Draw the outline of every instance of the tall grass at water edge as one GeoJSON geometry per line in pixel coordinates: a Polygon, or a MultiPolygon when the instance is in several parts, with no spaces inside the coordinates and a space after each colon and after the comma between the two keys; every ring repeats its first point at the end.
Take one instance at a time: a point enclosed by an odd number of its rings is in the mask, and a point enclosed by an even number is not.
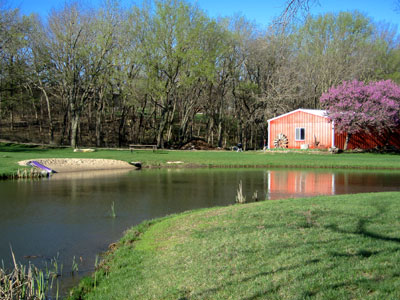
{"type": "Polygon", "coordinates": [[[11,251],[13,262],[13,267],[10,269],[5,269],[4,262],[0,268],[0,299],[5,300],[12,300],[16,299],[25,300],[32,300],[30,299],[39,300],[45,299],[51,290],[56,289],[55,294],[55,299],[59,298],[58,272],[59,270],[57,261],[52,261],[52,268],[50,269],[46,267],[45,271],[41,270],[30,263],[26,266],[16,262],[14,253],[11,251]]]}

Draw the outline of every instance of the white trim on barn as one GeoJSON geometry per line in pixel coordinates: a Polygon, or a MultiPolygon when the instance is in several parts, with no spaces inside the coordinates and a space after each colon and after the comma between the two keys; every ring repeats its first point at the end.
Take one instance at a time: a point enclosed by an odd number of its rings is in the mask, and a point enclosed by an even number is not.
{"type": "Polygon", "coordinates": [[[322,117],[328,118],[326,110],[307,109],[300,109],[302,108],[295,110],[278,116],[271,119],[267,120],[269,124],[269,122],[280,118],[286,116],[300,111],[303,112],[311,114],[322,117]]]}
{"type": "Polygon", "coordinates": [[[270,135],[271,137],[270,132],[270,120],[268,120],[268,150],[270,150],[270,135]]]}

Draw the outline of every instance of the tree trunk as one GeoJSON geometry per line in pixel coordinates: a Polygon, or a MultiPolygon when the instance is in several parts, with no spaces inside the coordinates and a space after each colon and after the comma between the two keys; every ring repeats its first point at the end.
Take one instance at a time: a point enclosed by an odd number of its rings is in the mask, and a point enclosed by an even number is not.
{"type": "Polygon", "coordinates": [[[349,141],[352,135],[353,134],[347,133],[344,146],[344,151],[345,151],[347,150],[349,141]]]}
{"type": "Polygon", "coordinates": [[[95,133],[96,143],[96,147],[101,147],[102,143],[101,133],[102,129],[101,130],[102,124],[102,114],[101,110],[96,112],[96,118],[95,133]]]}
{"type": "Polygon", "coordinates": [[[77,148],[78,127],[79,123],[79,114],[76,112],[71,112],[71,147],[75,149],[76,148],[77,148]]]}
{"type": "MultiPolygon", "coordinates": [[[[40,119],[38,120],[39,126],[39,132],[42,133],[42,128],[44,120],[43,112],[42,97],[40,99],[40,119]]],[[[40,134],[41,138],[41,140],[43,139],[42,136],[42,134],[40,134]]],[[[29,122],[28,123],[29,125],[29,122]]]]}
{"type": "Polygon", "coordinates": [[[11,131],[13,131],[14,127],[14,116],[13,109],[11,106],[10,113],[10,124],[11,122],[10,127],[11,131]]]}
{"type": "Polygon", "coordinates": [[[49,133],[49,143],[51,144],[55,144],[54,139],[54,127],[52,117],[50,102],[47,94],[45,90],[43,88],[42,91],[44,95],[46,102],[48,114],[49,128],[48,135],[49,133]]]}
{"type": "Polygon", "coordinates": [[[99,101],[96,112],[96,122],[95,129],[96,145],[97,147],[101,147],[102,143],[102,123],[104,108],[104,102],[103,97],[101,94],[99,101]]]}
{"type": "Polygon", "coordinates": [[[118,130],[118,146],[121,147],[125,139],[125,122],[126,118],[127,110],[125,103],[124,102],[122,109],[121,119],[120,120],[118,130]]]}
{"type": "Polygon", "coordinates": [[[390,139],[392,138],[393,132],[390,128],[388,129],[387,130],[385,134],[386,138],[385,136],[385,142],[384,140],[383,147],[393,146],[391,145],[390,144],[390,139]]]}
{"type": "Polygon", "coordinates": [[[185,113],[181,121],[181,124],[179,132],[179,142],[182,146],[187,137],[188,137],[187,134],[189,122],[190,120],[189,113],[185,113]]]}
{"type": "Polygon", "coordinates": [[[69,110],[67,109],[65,109],[65,112],[63,118],[63,125],[61,134],[60,143],[62,145],[64,144],[64,140],[66,135],[67,135],[68,124],[68,120],[69,110]]]}
{"type": "Polygon", "coordinates": [[[164,148],[164,141],[163,137],[165,129],[167,124],[168,114],[166,109],[163,109],[159,123],[157,134],[157,147],[162,148],[164,148]]]}
{"type": "Polygon", "coordinates": [[[90,135],[90,127],[92,126],[90,126],[92,123],[92,101],[89,101],[88,104],[88,132],[90,135]]]}
{"type": "Polygon", "coordinates": [[[218,123],[218,147],[222,148],[223,138],[223,131],[222,120],[221,117],[218,123]]]}
{"type": "Polygon", "coordinates": [[[133,138],[132,142],[136,143],[137,142],[141,143],[144,139],[144,131],[145,133],[144,123],[145,111],[147,104],[147,94],[146,94],[144,99],[144,103],[142,105],[139,117],[139,120],[137,128],[137,131],[134,135],[133,133],[133,138]]]}
{"type": "Polygon", "coordinates": [[[169,118],[167,118],[168,126],[167,142],[170,143],[172,136],[173,122],[176,109],[176,100],[173,106],[172,112],[169,116],[169,118]]]}
{"type": "Polygon", "coordinates": [[[208,124],[207,137],[207,143],[210,144],[212,143],[212,138],[211,138],[213,130],[214,124],[214,119],[212,116],[209,120],[208,124]]]}

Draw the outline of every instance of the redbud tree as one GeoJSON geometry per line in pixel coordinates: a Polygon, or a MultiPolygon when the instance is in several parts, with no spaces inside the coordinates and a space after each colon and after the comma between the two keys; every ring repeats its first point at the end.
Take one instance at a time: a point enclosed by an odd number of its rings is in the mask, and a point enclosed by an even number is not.
{"type": "Polygon", "coordinates": [[[347,134],[345,146],[345,150],[349,140],[353,134],[365,130],[379,134],[391,134],[392,130],[399,127],[400,123],[400,86],[389,80],[375,82],[371,82],[367,84],[361,81],[353,80],[355,81],[344,82],[339,86],[330,88],[326,93],[322,94],[320,101],[322,107],[327,110],[328,117],[334,122],[336,130],[340,133],[346,132],[347,134]]]}

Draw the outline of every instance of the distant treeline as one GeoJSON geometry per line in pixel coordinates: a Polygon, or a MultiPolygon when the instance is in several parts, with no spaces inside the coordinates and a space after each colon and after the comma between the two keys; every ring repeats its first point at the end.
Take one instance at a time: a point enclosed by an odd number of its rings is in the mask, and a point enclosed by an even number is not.
{"type": "Polygon", "coordinates": [[[0,11],[0,138],[17,139],[75,146],[125,146],[131,143],[153,143],[161,147],[178,147],[191,140],[200,138],[216,147],[226,147],[240,142],[247,148],[260,148],[266,136],[266,120],[279,114],[298,108],[318,108],[321,94],[344,80],[369,80],[391,79],[400,84],[400,45],[397,32],[388,24],[378,24],[358,11],[312,16],[290,24],[276,21],[266,28],[261,28],[242,17],[213,19],[197,6],[184,1],[166,0],[150,2],[128,8],[122,8],[118,1],[106,1],[101,8],[89,9],[76,2],[66,3],[63,8],[51,11],[45,20],[35,15],[24,16],[16,9],[10,9],[3,3],[0,11]]]}

